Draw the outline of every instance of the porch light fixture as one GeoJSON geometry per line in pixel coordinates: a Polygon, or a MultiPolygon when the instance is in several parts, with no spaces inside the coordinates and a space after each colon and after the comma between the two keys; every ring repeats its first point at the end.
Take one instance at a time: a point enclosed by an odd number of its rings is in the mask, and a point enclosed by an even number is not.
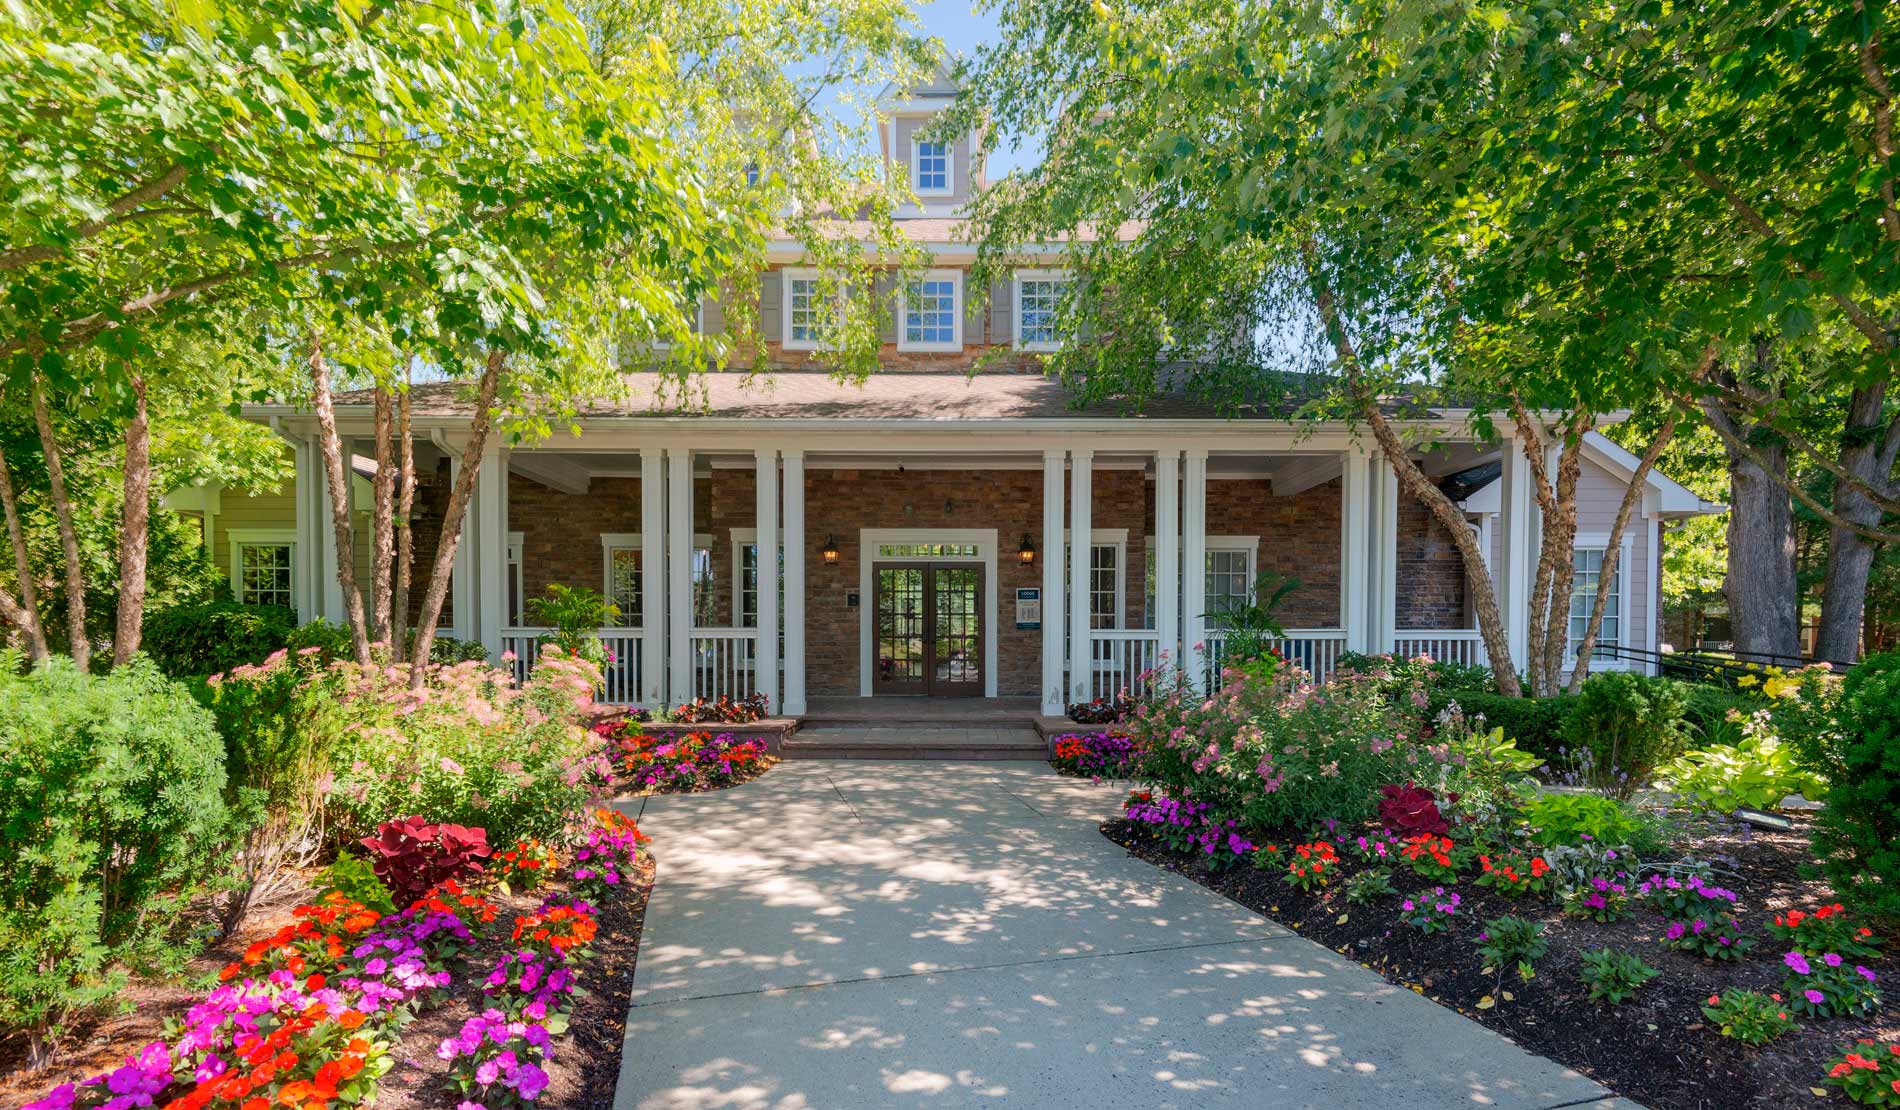
{"type": "Polygon", "coordinates": [[[1019,560],[1026,565],[1033,564],[1036,556],[1036,550],[1035,545],[1029,534],[1025,532],[1022,537],[1019,546],[1019,560]]]}
{"type": "Polygon", "coordinates": [[[835,534],[828,534],[821,552],[824,563],[829,564],[837,564],[840,554],[838,543],[835,534]]]}

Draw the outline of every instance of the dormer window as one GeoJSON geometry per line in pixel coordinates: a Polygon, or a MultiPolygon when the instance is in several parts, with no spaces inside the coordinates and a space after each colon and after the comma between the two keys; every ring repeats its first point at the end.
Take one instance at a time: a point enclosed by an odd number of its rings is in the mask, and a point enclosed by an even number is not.
{"type": "Polygon", "coordinates": [[[961,274],[953,270],[927,272],[921,279],[908,283],[902,294],[900,305],[901,330],[898,349],[918,351],[953,351],[961,349],[961,274]]]}
{"type": "Polygon", "coordinates": [[[1058,347],[1060,338],[1057,332],[1058,312],[1071,280],[1066,271],[1038,270],[1020,272],[1016,275],[1015,300],[1015,345],[1018,349],[1048,351],[1058,347]]]}
{"type": "Polygon", "coordinates": [[[916,192],[920,194],[949,194],[952,190],[952,177],[950,152],[947,143],[920,141],[913,143],[913,168],[912,178],[916,192]]]}

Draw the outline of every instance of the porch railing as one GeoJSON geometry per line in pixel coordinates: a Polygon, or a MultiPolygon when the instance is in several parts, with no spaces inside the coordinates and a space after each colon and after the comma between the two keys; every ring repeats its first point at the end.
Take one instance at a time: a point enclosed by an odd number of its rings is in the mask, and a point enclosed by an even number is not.
{"type": "MultiPolygon", "coordinates": [[[[638,627],[599,628],[598,635],[607,656],[598,700],[610,704],[638,704],[641,700],[644,657],[642,630],[638,627]]],[[[508,664],[517,683],[526,682],[538,657],[541,639],[551,633],[551,629],[532,627],[504,628],[501,639],[504,653],[513,653],[508,664]]]]}
{"type": "Polygon", "coordinates": [[[1477,630],[1402,630],[1394,634],[1392,654],[1401,658],[1412,658],[1424,654],[1436,661],[1449,662],[1471,666],[1488,666],[1488,658],[1481,632],[1477,630]]]}
{"type": "MultiPolygon", "coordinates": [[[[1285,636],[1268,641],[1286,659],[1297,664],[1310,673],[1315,683],[1323,683],[1330,680],[1345,649],[1346,632],[1339,629],[1288,629],[1285,636]]],[[[1206,635],[1203,655],[1207,665],[1209,684],[1217,683],[1226,656],[1226,638],[1220,631],[1210,629],[1206,635]]]]}
{"type": "Polygon", "coordinates": [[[736,699],[749,696],[755,691],[758,648],[758,630],[754,628],[694,628],[691,637],[691,653],[695,696],[714,700],[722,696],[736,699]]]}
{"type": "Polygon", "coordinates": [[[1091,696],[1100,699],[1111,699],[1126,691],[1136,697],[1146,696],[1152,683],[1150,675],[1160,663],[1159,633],[1154,630],[1132,629],[1093,629],[1090,633],[1092,667],[1091,696]]]}

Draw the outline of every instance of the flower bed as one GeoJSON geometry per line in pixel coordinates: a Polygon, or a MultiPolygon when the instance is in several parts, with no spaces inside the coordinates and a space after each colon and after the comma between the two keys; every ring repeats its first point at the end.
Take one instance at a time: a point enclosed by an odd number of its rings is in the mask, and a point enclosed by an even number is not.
{"type": "Polygon", "coordinates": [[[1138,755],[1134,741],[1127,737],[1101,732],[1061,736],[1055,741],[1052,765],[1062,773],[1094,778],[1126,778],[1133,772],[1138,755]]]}
{"type": "Polygon", "coordinates": [[[399,914],[381,915],[336,893],[294,910],[291,922],[246,944],[217,974],[218,986],[174,1011],[161,1033],[157,1011],[112,1032],[122,1061],[84,1079],[26,1081],[19,1090],[33,1110],[144,1106],[252,1110],[343,1107],[579,1105],[611,1092],[618,1065],[619,1039],[598,1037],[597,1028],[622,1020],[650,863],[638,854],[639,834],[615,814],[588,822],[594,870],[586,877],[540,845],[517,846],[548,866],[535,868],[544,890],[533,894],[444,883],[399,914]],[[602,866],[615,868],[626,881],[604,885],[596,878],[602,866]],[[598,977],[604,988],[580,998],[575,984],[598,977]],[[589,899],[605,888],[626,892],[601,907],[589,899]],[[602,947],[612,966],[599,968],[602,947]]]}
{"type": "Polygon", "coordinates": [[[637,793],[683,793],[729,787],[756,777],[776,762],[764,740],[740,738],[726,732],[697,731],[680,735],[650,734],[642,723],[625,718],[600,723],[594,729],[609,745],[615,770],[621,783],[637,793]]]}
{"type": "Polygon", "coordinates": [[[1748,834],[1725,822],[1696,826],[1693,842],[1697,855],[1724,860],[1720,884],[1628,874],[1600,876],[1606,888],[1625,887],[1624,896],[1566,913],[1554,899],[1556,872],[1540,853],[1518,858],[1467,856],[1454,828],[1449,853],[1437,842],[1405,857],[1407,842],[1352,828],[1325,839],[1335,851],[1315,876],[1313,845],[1255,845],[1241,831],[1181,803],[1136,794],[1126,816],[1104,825],[1105,834],[1144,858],[1180,872],[1620,1092],[1654,1108],[1775,1107],[1815,1100],[1813,1090],[1877,1091],[1900,1079],[1900,987],[1900,966],[1890,953],[1866,947],[1866,925],[1837,909],[1824,883],[1801,877],[1809,853],[1805,818],[1790,833],[1748,834]],[[1657,971],[1619,1006],[1595,999],[1583,975],[1586,953],[1624,952],[1657,971]],[[1521,978],[1515,961],[1486,960],[1487,930],[1509,916],[1538,925],[1546,950],[1531,962],[1532,978],[1521,978]],[[1759,994],[1764,1011],[1755,1021],[1791,1026],[1757,1048],[1723,1026],[1753,1027],[1728,1011],[1753,1004],[1743,993],[1759,994]],[[1421,879],[1414,870],[1438,868],[1432,849],[1454,862],[1453,879],[1421,879]],[[1723,937],[1753,942],[1734,958],[1719,958],[1723,937]]]}

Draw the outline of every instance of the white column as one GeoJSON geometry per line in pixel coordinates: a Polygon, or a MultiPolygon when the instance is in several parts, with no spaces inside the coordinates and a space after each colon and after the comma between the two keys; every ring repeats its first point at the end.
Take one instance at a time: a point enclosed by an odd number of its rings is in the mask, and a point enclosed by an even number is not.
{"type": "Polygon", "coordinates": [[[667,452],[668,491],[667,502],[667,559],[669,655],[670,676],[668,701],[675,704],[691,700],[694,695],[692,667],[692,562],[694,545],[692,499],[692,457],[689,449],[672,449],[667,452]]]}
{"type": "Polygon", "coordinates": [[[1065,453],[1060,450],[1046,450],[1044,454],[1043,518],[1041,539],[1042,567],[1041,607],[1042,664],[1042,715],[1061,718],[1065,709],[1064,669],[1065,609],[1063,602],[1064,562],[1064,539],[1065,453]]]}
{"type": "Polygon", "coordinates": [[[1090,634],[1089,571],[1092,546],[1092,449],[1078,449],[1071,452],[1068,554],[1069,558],[1069,701],[1073,703],[1088,702],[1093,696],[1093,654],[1090,634]]]}
{"type": "Polygon", "coordinates": [[[804,458],[801,450],[783,451],[783,502],[784,652],[782,713],[789,716],[803,715],[807,709],[805,643],[805,563],[806,555],[804,458]]]}
{"type": "Polygon", "coordinates": [[[484,453],[476,489],[476,500],[479,506],[478,527],[472,536],[475,549],[477,583],[476,616],[479,622],[477,637],[487,649],[491,658],[498,659],[502,650],[502,629],[506,621],[506,584],[508,451],[490,445],[484,453]]]}
{"type": "Polygon", "coordinates": [[[664,453],[655,447],[641,450],[641,557],[642,562],[640,699],[644,707],[651,709],[662,707],[666,702],[667,604],[664,453]]]}
{"type": "Polygon", "coordinates": [[[1156,620],[1159,648],[1168,663],[1179,666],[1185,664],[1181,636],[1181,593],[1180,550],[1181,534],[1179,470],[1181,452],[1175,448],[1156,452],[1155,460],[1155,562],[1156,620]]]}
{"type": "Polygon", "coordinates": [[[1392,650],[1397,628],[1396,598],[1398,486],[1396,473],[1386,458],[1382,455],[1372,458],[1369,480],[1376,507],[1372,520],[1371,555],[1372,576],[1368,592],[1373,607],[1370,615],[1373,632],[1372,651],[1381,652],[1392,650]]]}
{"type": "MultiPolygon", "coordinates": [[[[293,570],[294,603],[299,623],[307,623],[322,615],[322,584],[323,563],[320,554],[324,544],[323,517],[317,496],[321,491],[321,463],[315,444],[307,439],[292,439],[296,481],[293,504],[295,513],[296,561],[293,570]]],[[[206,544],[215,542],[215,529],[208,522],[206,544]]]]}
{"type": "Polygon", "coordinates": [[[755,514],[757,557],[757,636],[755,654],[755,689],[765,694],[770,711],[775,715],[781,711],[778,664],[779,630],[778,608],[779,573],[778,478],[776,449],[761,448],[755,451],[755,514]]]}
{"type": "MultiPolygon", "coordinates": [[[[452,615],[451,626],[459,638],[471,638],[477,635],[473,623],[476,604],[474,599],[477,573],[477,554],[474,543],[470,541],[479,509],[479,497],[471,497],[471,503],[465,508],[462,533],[452,558],[450,577],[450,591],[452,615]]],[[[458,481],[462,464],[459,446],[450,456],[450,489],[458,481]]]]}
{"type": "Polygon", "coordinates": [[[1511,665],[1520,672],[1526,669],[1528,652],[1528,621],[1530,600],[1534,515],[1532,509],[1532,476],[1528,461],[1515,441],[1507,440],[1503,446],[1500,497],[1500,522],[1503,532],[1503,549],[1497,573],[1499,602],[1511,654],[1511,665]]]}
{"type": "Polygon", "coordinates": [[[1183,613],[1184,633],[1183,661],[1196,688],[1201,688],[1206,660],[1206,491],[1208,455],[1204,449],[1191,449],[1186,452],[1183,489],[1182,522],[1183,535],[1182,552],[1183,613]]]}
{"type": "Polygon", "coordinates": [[[1348,651],[1367,652],[1373,639],[1367,586],[1369,579],[1367,564],[1372,507],[1370,503],[1367,459],[1355,449],[1343,452],[1341,491],[1340,625],[1345,634],[1345,646],[1348,651]]]}

